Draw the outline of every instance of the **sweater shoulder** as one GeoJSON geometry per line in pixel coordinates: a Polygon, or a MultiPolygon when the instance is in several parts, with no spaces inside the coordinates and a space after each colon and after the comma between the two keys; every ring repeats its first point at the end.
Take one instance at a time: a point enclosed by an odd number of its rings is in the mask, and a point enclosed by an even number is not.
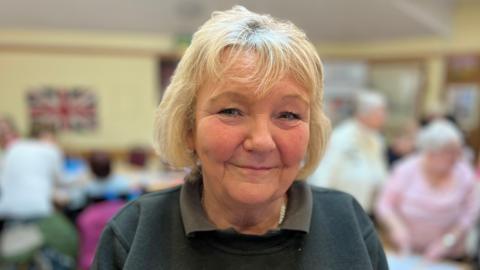
{"type": "Polygon", "coordinates": [[[374,231],[374,226],[367,214],[353,196],[347,193],[341,191],[320,187],[312,187],[312,192],[314,204],[314,215],[318,216],[321,219],[328,220],[331,225],[334,226],[339,222],[344,223],[349,223],[360,230],[364,237],[366,237],[374,231]]]}
{"type": "MultiPolygon", "coordinates": [[[[169,202],[173,199],[177,199],[180,193],[181,186],[177,186],[170,188],[159,191],[154,192],[145,194],[141,196],[137,199],[125,205],[115,216],[112,221],[123,223],[121,222],[126,219],[129,220],[142,214],[150,214],[148,213],[140,213],[140,212],[153,206],[157,206],[169,202]]],[[[161,208],[156,210],[161,210],[161,208]]]]}
{"type": "Polygon", "coordinates": [[[181,187],[179,186],[146,194],[135,200],[127,204],[112,218],[107,226],[112,230],[115,236],[124,246],[128,248],[134,237],[139,225],[140,224],[145,223],[140,221],[155,219],[160,216],[165,212],[169,212],[173,201],[178,201],[181,187]]]}
{"type": "Polygon", "coordinates": [[[349,194],[338,190],[323,187],[315,186],[312,185],[311,187],[314,203],[329,204],[333,203],[333,207],[334,206],[345,204],[352,204],[355,200],[352,195],[349,194]]]}

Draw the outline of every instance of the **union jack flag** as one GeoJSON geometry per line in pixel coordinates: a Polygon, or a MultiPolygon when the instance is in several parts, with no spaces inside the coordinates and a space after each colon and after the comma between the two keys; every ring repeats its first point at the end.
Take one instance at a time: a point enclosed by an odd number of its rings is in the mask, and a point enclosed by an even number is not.
{"type": "Polygon", "coordinates": [[[32,123],[46,123],[53,124],[58,128],[64,130],[82,131],[83,130],[94,130],[97,126],[97,103],[96,96],[91,92],[83,88],[74,88],[68,89],[48,87],[31,91],[27,95],[27,100],[29,107],[29,112],[32,123]]]}

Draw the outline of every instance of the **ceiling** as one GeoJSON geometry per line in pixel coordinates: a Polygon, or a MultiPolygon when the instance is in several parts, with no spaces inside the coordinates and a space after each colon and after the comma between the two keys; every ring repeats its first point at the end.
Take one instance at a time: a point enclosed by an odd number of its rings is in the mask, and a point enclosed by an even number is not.
{"type": "Polygon", "coordinates": [[[212,11],[226,9],[239,4],[259,13],[268,13],[280,18],[290,20],[306,31],[308,36],[316,42],[339,42],[381,40],[396,38],[424,36],[448,36],[451,31],[452,14],[458,1],[454,0],[279,0],[155,0],[84,0],[80,1],[70,0],[0,0],[0,29],[55,30],[67,30],[125,32],[133,32],[175,35],[187,35],[193,33],[198,26],[207,19],[212,11]]]}

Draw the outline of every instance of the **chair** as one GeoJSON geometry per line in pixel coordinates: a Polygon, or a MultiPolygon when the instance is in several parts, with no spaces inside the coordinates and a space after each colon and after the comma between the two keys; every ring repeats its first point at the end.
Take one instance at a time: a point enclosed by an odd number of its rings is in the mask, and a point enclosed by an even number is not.
{"type": "Polygon", "coordinates": [[[124,201],[120,200],[114,200],[110,201],[98,202],[87,207],[79,216],[77,220],[77,227],[79,231],[80,239],[80,245],[78,257],[78,265],[80,269],[89,269],[93,261],[97,244],[104,228],[112,217],[124,206],[124,201]]]}

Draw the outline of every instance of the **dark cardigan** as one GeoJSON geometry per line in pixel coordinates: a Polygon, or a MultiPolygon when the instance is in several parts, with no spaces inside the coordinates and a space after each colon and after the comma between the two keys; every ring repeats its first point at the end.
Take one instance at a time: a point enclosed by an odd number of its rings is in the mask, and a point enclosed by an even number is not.
{"type": "MultiPolygon", "coordinates": [[[[318,188],[311,188],[313,203],[309,232],[282,229],[270,232],[261,236],[242,235],[232,230],[195,232],[186,236],[180,208],[180,187],[146,195],[126,206],[109,224],[103,233],[92,269],[108,270],[113,269],[140,270],[148,269],[189,270],[201,269],[210,270],[254,270],[258,269],[291,270],[295,269],[362,270],[374,269],[379,270],[389,269],[384,253],[372,223],[355,200],[349,195],[340,192],[318,188]]],[[[300,186],[306,183],[295,183],[300,186]]]]}

